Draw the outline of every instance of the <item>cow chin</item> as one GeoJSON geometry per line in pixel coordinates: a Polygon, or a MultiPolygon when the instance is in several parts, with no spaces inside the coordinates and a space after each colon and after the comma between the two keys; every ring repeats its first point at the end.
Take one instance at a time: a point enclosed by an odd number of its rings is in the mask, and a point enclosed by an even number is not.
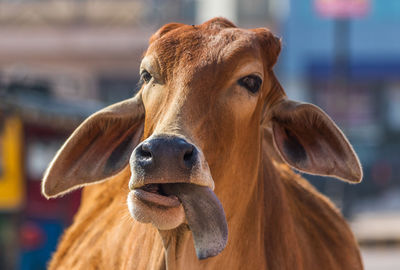
{"type": "Polygon", "coordinates": [[[175,207],[165,207],[153,205],[144,202],[139,199],[135,196],[133,191],[131,191],[128,196],[128,200],[127,202],[130,214],[137,221],[143,223],[150,223],[160,230],[170,230],[176,228],[185,222],[185,213],[182,204],[175,207]]]}

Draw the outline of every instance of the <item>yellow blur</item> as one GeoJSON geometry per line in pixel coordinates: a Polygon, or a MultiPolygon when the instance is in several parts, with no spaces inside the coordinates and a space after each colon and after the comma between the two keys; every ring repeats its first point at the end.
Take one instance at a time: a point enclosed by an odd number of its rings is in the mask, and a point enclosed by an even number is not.
{"type": "Polygon", "coordinates": [[[0,159],[2,162],[2,169],[0,173],[0,210],[11,210],[20,207],[23,201],[23,190],[22,163],[22,123],[17,117],[13,116],[4,118],[4,124],[2,129],[0,132],[0,159]]]}

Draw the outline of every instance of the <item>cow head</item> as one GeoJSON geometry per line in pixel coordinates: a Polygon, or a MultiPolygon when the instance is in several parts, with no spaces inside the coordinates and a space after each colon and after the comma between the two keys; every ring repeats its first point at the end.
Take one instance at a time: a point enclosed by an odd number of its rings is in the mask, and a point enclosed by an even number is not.
{"type": "Polygon", "coordinates": [[[205,258],[217,255],[225,246],[227,239],[227,227],[224,211],[213,190],[219,195],[227,197],[236,194],[222,195],[234,182],[237,189],[244,190],[256,180],[261,164],[262,143],[265,132],[270,134],[275,152],[279,153],[280,159],[297,169],[308,173],[333,176],[352,182],[359,182],[362,177],[361,169],[357,158],[346,138],[329,117],[316,106],[292,101],[287,98],[272,70],[281,48],[280,40],[267,29],[246,30],[237,28],[229,21],[218,18],[197,26],[178,24],[167,24],[152,36],[140,68],[143,86],[135,97],[106,108],[89,117],[71,136],[57,154],[46,173],[43,182],[43,193],[48,197],[55,197],[87,184],[106,180],[129,165],[131,170],[128,204],[131,215],[140,222],[151,223],[160,230],[171,230],[186,222],[192,231],[198,258],[205,258]]]}

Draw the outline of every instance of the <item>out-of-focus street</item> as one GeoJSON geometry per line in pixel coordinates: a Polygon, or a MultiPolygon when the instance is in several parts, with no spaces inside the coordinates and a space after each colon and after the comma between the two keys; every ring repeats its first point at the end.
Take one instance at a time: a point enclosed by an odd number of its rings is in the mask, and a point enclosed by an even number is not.
{"type": "Polygon", "coordinates": [[[365,270],[400,270],[400,246],[396,247],[365,247],[361,249],[365,270]]]}
{"type": "Polygon", "coordinates": [[[375,199],[370,199],[366,202],[361,201],[356,204],[353,209],[355,213],[350,224],[353,231],[358,241],[361,245],[361,250],[365,268],[367,270],[400,270],[400,195],[398,191],[393,191],[388,191],[385,196],[375,199]]]}

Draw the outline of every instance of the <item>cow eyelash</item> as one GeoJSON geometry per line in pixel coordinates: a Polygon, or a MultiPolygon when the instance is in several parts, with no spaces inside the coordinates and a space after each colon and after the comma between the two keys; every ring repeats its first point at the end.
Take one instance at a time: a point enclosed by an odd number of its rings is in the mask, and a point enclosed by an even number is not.
{"type": "Polygon", "coordinates": [[[140,74],[140,80],[146,83],[147,83],[152,79],[152,75],[146,70],[143,70],[140,74]]]}
{"type": "Polygon", "coordinates": [[[250,75],[243,77],[236,82],[241,86],[244,87],[249,91],[252,93],[254,93],[258,92],[260,88],[262,83],[262,79],[259,76],[255,75],[250,75]]]}

